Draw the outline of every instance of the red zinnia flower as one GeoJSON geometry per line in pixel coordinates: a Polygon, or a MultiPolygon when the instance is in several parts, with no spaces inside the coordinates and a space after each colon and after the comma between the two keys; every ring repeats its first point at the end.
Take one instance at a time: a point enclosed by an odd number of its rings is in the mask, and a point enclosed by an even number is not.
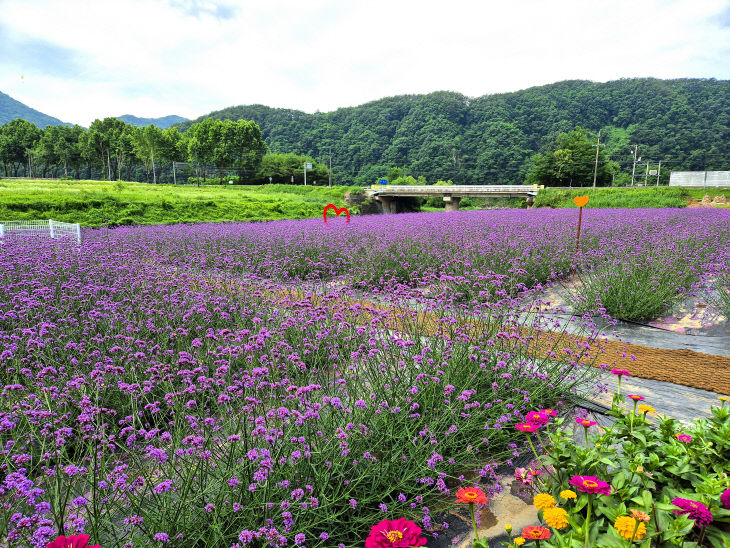
{"type": "Polygon", "coordinates": [[[48,544],[46,548],[101,548],[98,544],[92,546],[88,545],[89,535],[85,534],[81,535],[77,535],[68,537],[61,535],[54,541],[48,544]]]}
{"type": "Polygon", "coordinates": [[[607,496],[611,494],[611,487],[607,482],[600,480],[594,476],[574,476],[570,479],[569,484],[574,486],[580,491],[592,494],[602,494],[607,496]]]}
{"type": "Polygon", "coordinates": [[[408,548],[425,546],[427,542],[426,538],[420,536],[422,531],[415,523],[404,518],[400,518],[396,520],[383,520],[371,528],[370,536],[365,540],[365,548],[408,548]]]}
{"type": "Polygon", "coordinates": [[[547,413],[533,411],[528,413],[525,418],[526,423],[538,426],[542,426],[546,424],[550,421],[550,417],[547,413]]]}
{"type": "Polygon", "coordinates": [[[456,494],[457,498],[457,502],[466,503],[487,504],[487,499],[485,493],[481,489],[473,487],[459,489],[456,494]]]}
{"type": "Polygon", "coordinates": [[[545,540],[550,538],[551,534],[548,528],[537,526],[529,526],[524,528],[521,535],[524,539],[531,540],[545,540]]]}
{"type": "Polygon", "coordinates": [[[515,425],[515,428],[523,432],[535,432],[539,427],[538,425],[525,423],[523,423],[515,425]]]}
{"type": "Polygon", "coordinates": [[[597,422],[588,420],[586,419],[576,418],[576,423],[581,425],[586,429],[592,426],[597,425],[597,422]]]}
{"type": "Polygon", "coordinates": [[[702,503],[688,499],[676,497],[670,503],[682,509],[673,511],[674,514],[680,515],[685,514],[691,519],[695,521],[695,525],[699,527],[704,527],[713,522],[713,515],[706,505],[702,503]]]}

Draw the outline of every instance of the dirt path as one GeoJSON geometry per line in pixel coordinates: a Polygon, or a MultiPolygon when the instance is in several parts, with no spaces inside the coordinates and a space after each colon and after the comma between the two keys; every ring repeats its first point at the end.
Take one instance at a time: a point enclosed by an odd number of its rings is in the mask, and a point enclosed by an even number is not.
{"type": "MultiPolygon", "coordinates": [[[[537,357],[544,357],[550,353],[573,353],[573,358],[584,363],[607,363],[609,368],[615,367],[628,370],[635,377],[663,381],[705,390],[724,395],[730,395],[730,357],[705,354],[684,349],[680,350],[657,348],[604,339],[599,342],[583,337],[566,333],[545,332],[537,334],[518,329],[522,336],[510,343],[537,357]]],[[[416,311],[364,301],[344,301],[310,293],[308,298],[303,292],[295,290],[280,290],[267,292],[277,304],[286,307],[307,298],[315,305],[337,310],[342,320],[367,325],[379,318],[387,318],[382,325],[386,328],[406,333],[416,331],[433,337],[452,332],[457,327],[467,331],[474,329],[483,333],[486,324],[466,319],[445,321],[434,313],[416,311]]],[[[235,282],[223,280],[207,280],[215,286],[236,292],[235,282]]]]}

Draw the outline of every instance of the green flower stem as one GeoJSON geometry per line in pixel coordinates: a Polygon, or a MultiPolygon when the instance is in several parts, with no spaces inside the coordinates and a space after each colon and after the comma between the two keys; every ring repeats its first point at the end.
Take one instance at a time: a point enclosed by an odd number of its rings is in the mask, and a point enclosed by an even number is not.
{"type": "Polygon", "coordinates": [[[589,493],[588,499],[589,497],[587,508],[587,516],[584,525],[586,529],[585,532],[585,541],[584,548],[590,548],[589,545],[590,522],[592,505],[593,495],[589,493]]]}
{"type": "Polygon", "coordinates": [[[469,503],[471,519],[475,534],[476,540],[478,542],[480,542],[479,536],[477,530],[475,518],[474,505],[474,503],[469,503]]]}
{"type": "Polygon", "coordinates": [[[544,469],[548,476],[552,478],[557,479],[554,475],[550,473],[549,469],[544,465],[533,444],[531,438],[528,433],[526,433],[528,440],[528,441],[533,452],[533,453],[540,464],[541,468],[544,469]]]}
{"type": "Polygon", "coordinates": [[[588,428],[586,427],[584,427],[584,435],[586,444],[586,448],[589,448],[588,433],[588,428]]]}

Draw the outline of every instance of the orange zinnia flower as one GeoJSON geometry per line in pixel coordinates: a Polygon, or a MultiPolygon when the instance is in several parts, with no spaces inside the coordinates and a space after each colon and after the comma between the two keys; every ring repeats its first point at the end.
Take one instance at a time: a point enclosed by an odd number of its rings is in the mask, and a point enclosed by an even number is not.
{"type": "Polygon", "coordinates": [[[545,540],[550,538],[551,534],[548,528],[537,526],[528,526],[523,529],[522,533],[522,537],[528,540],[545,540]]]}
{"type": "Polygon", "coordinates": [[[485,494],[481,489],[474,487],[468,487],[459,489],[456,494],[457,498],[457,502],[466,503],[487,504],[487,498],[485,494]]]}

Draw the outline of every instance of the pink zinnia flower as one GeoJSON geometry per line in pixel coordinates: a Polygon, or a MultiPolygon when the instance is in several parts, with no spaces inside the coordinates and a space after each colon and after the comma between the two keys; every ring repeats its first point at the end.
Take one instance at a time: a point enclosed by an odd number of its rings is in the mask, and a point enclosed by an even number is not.
{"type": "Polygon", "coordinates": [[[713,522],[713,516],[709,509],[702,503],[688,499],[676,498],[670,502],[681,509],[672,512],[678,515],[686,515],[691,519],[695,521],[695,525],[699,527],[704,527],[713,522]]]}
{"type": "Polygon", "coordinates": [[[54,541],[48,544],[46,548],[101,548],[98,544],[91,546],[88,545],[89,535],[84,534],[82,535],[77,535],[66,537],[62,535],[60,536],[54,541]]]}
{"type": "Polygon", "coordinates": [[[611,373],[620,377],[623,376],[630,376],[629,372],[627,370],[619,369],[613,369],[612,368],[611,373]]]}
{"type": "Polygon", "coordinates": [[[687,443],[691,443],[692,441],[692,437],[688,435],[684,434],[677,434],[677,438],[680,442],[687,443]]]}
{"type": "Polygon", "coordinates": [[[580,418],[576,418],[576,423],[581,425],[582,426],[587,429],[588,428],[592,426],[597,425],[597,422],[584,419],[580,418]]]}
{"type": "Polygon", "coordinates": [[[371,528],[370,536],[365,540],[365,548],[405,548],[425,546],[427,542],[426,538],[420,536],[422,531],[415,523],[404,518],[400,518],[396,520],[383,520],[371,528]]]}
{"type": "Polygon", "coordinates": [[[721,494],[720,499],[721,503],[723,504],[724,508],[730,510],[730,489],[727,489],[721,494]]]}
{"type": "Polygon", "coordinates": [[[533,471],[523,468],[515,468],[515,473],[514,475],[517,480],[524,485],[532,485],[534,476],[533,471]]]}
{"type": "Polygon", "coordinates": [[[539,425],[524,423],[519,424],[515,425],[515,428],[523,432],[534,432],[539,429],[539,425]]]}
{"type": "Polygon", "coordinates": [[[533,411],[528,413],[525,418],[527,424],[532,424],[538,426],[542,426],[546,424],[550,421],[550,417],[547,413],[533,411]]]}
{"type": "Polygon", "coordinates": [[[540,412],[543,413],[544,413],[552,417],[556,417],[557,415],[557,411],[552,409],[541,409],[540,412]]]}
{"type": "Polygon", "coordinates": [[[575,486],[579,491],[594,494],[602,494],[607,496],[611,494],[611,487],[607,482],[600,480],[594,476],[574,476],[570,479],[569,484],[575,486]]]}
{"type": "Polygon", "coordinates": [[[630,398],[635,401],[640,401],[645,399],[645,397],[638,395],[627,395],[628,398],[630,398]]]}

